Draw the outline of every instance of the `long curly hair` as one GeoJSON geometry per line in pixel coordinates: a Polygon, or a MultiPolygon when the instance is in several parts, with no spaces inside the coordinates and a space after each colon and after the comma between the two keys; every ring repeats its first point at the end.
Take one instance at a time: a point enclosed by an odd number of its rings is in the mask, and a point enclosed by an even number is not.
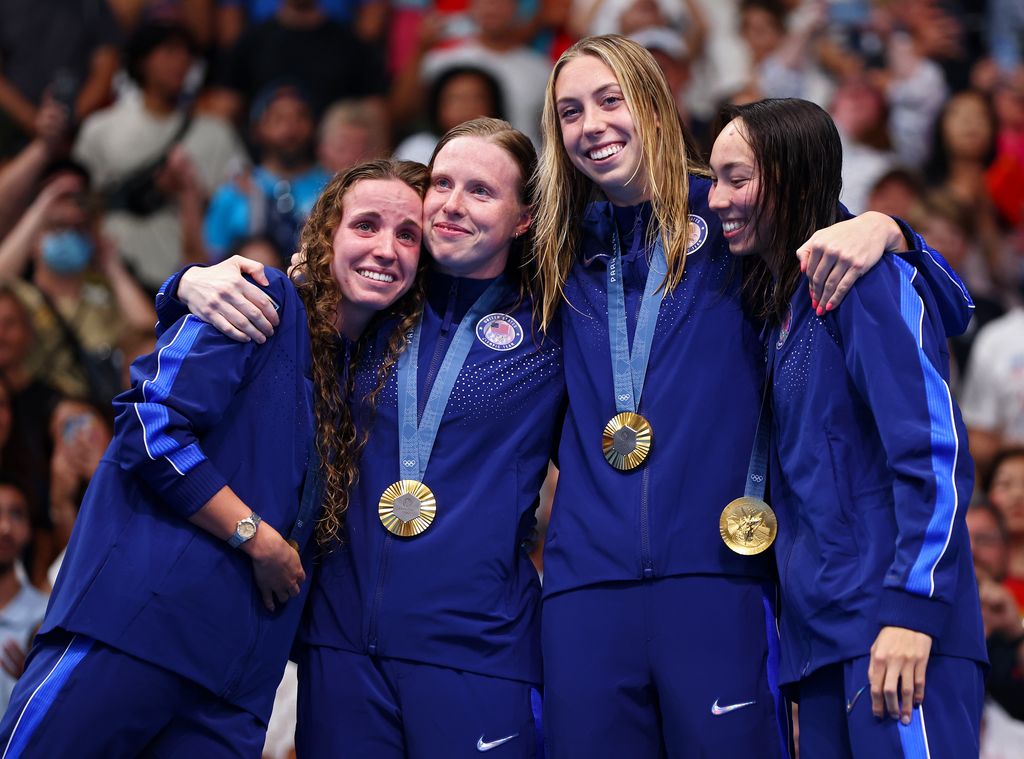
{"type": "Polygon", "coordinates": [[[660,233],[669,269],[663,285],[669,293],[682,280],[688,243],[689,181],[690,173],[707,174],[699,156],[686,148],[694,143],[684,130],[663,73],[650,53],[637,43],[616,34],[583,38],[564,52],[555,65],[547,83],[542,119],[543,145],[537,176],[539,208],[535,223],[535,248],[541,286],[543,327],[549,325],[564,295],[564,284],[575,261],[582,235],[582,221],[587,204],[603,196],[596,184],[575,168],[564,148],[555,92],[558,77],[569,62],[586,55],[598,59],[612,71],[620,86],[640,140],[654,220],[649,230],[649,245],[660,233]]]}
{"type": "MultiPolygon", "coordinates": [[[[344,512],[348,506],[349,490],[358,477],[358,459],[366,438],[359,439],[348,401],[352,393],[355,369],[360,353],[360,341],[348,353],[338,333],[338,308],[342,295],[331,269],[334,256],[333,240],[343,214],[344,197],[351,187],[362,180],[398,180],[413,188],[422,199],[430,182],[426,167],[416,162],[381,159],[361,164],[334,177],[319,196],[301,233],[301,248],[305,258],[291,271],[291,277],[306,308],[312,353],[312,369],[315,395],[316,441],[324,482],[323,511],[316,527],[317,541],[323,546],[338,538],[344,512]]],[[[404,347],[405,336],[422,309],[422,260],[413,288],[389,310],[388,317],[398,316],[398,324],[389,344],[389,356],[397,356],[404,347]]],[[[372,395],[379,393],[380,385],[372,395]]]]}

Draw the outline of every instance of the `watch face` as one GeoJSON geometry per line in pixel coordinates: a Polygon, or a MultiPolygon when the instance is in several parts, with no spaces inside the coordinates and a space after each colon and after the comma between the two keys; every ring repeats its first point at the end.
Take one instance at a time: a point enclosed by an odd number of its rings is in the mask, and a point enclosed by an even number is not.
{"type": "Polygon", "coordinates": [[[239,522],[237,526],[237,534],[244,540],[248,540],[254,536],[257,528],[257,526],[247,519],[239,522]]]}

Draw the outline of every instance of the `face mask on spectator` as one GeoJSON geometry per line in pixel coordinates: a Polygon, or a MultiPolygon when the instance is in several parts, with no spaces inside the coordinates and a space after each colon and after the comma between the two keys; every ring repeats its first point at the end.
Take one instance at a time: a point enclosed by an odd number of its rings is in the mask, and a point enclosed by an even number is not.
{"type": "Polygon", "coordinates": [[[73,275],[82,272],[89,263],[93,253],[93,243],[89,238],[80,232],[73,230],[67,230],[59,232],[49,233],[44,236],[41,242],[42,261],[56,273],[62,275],[73,275]]]}

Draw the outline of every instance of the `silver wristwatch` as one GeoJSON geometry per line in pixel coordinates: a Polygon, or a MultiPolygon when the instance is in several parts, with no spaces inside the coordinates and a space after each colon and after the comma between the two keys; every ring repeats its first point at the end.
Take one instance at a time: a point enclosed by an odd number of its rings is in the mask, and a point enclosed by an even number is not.
{"type": "Polygon", "coordinates": [[[236,548],[254,537],[256,533],[258,525],[262,521],[260,516],[256,512],[251,512],[249,516],[237,522],[235,532],[227,541],[232,548],[236,548]]]}

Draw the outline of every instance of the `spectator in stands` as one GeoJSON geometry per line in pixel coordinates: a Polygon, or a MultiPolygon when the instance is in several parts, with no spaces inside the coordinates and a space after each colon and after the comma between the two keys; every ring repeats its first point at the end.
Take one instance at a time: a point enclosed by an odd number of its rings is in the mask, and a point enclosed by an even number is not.
{"type": "Polygon", "coordinates": [[[988,471],[997,452],[1004,447],[1024,444],[1024,339],[1024,308],[1018,306],[1013,308],[1003,316],[990,322],[980,330],[975,340],[966,369],[961,407],[969,433],[970,451],[980,472],[988,471]]]}
{"type": "Polygon", "coordinates": [[[994,204],[1004,219],[1019,228],[1024,220],[1024,62],[1017,68],[998,77],[993,88],[992,98],[997,117],[998,126],[996,162],[988,169],[986,183],[994,204]]]}
{"type": "Polygon", "coordinates": [[[922,201],[925,193],[924,178],[909,170],[897,167],[887,172],[877,179],[868,194],[867,209],[906,219],[914,213],[922,201]]]}
{"type": "Polygon", "coordinates": [[[9,232],[33,199],[40,178],[51,163],[66,156],[70,147],[71,127],[71,112],[48,95],[44,97],[37,111],[35,137],[8,162],[0,167],[0,241],[9,232]]]}
{"type": "Polygon", "coordinates": [[[17,484],[8,478],[0,477],[0,670],[0,707],[5,710],[15,683],[23,671],[25,658],[32,639],[45,613],[47,597],[38,590],[25,582],[17,565],[32,536],[27,493],[17,484]]]}
{"type": "Polygon", "coordinates": [[[141,97],[123,96],[117,103],[93,115],[83,125],[72,154],[89,169],[98,190],[104,195],[108,211],[103,229],[116,243],[139,280],[151,291],[185,263],[206,261],[201,235],[202,214],[209,194],[245,163],[243,147],[231,128],[220,119],[191,112],[185,90],[186,76],[195,59],[195,47],[189,32],[181,25],[154,21],[140,26],[131,36],[125,49],[126,69],[141,90],[141,97]]]}
{"type": "Polygon", "coordinates": [[[979,579],[991,580],[1003,586],[1011,595],[1015,611],[1024,613],[1024,580],[1007,576],[1007,571],[1009,556],[1009,536],[1003,515],[997,508],[987,501],[980,501],[969,508],[966,517],[974,562],[979,579]]]}
{"type": "Polygon", "coordinates": [[[95,221],[86,204],[89,177],[82,167],[69,162],[55,167],[38,196],[9,235],[0,244],[0,282],[6,283],[19,296],[29,313],[36,338],[28,363],[29,371],[69,396],[89,398],[106,408],[120,389],[119,344],[126,331],[151,332],[157,318],[150,298],[127,271],[112,243],[95,235],[95,221]]]}
{"type": "Polygon", "coordinates": [[[1024,582],[1024,447],[1007,447],[999,451],[992,460],[991,468],[983,483],[986,496],[991,504],[999,511],[1005,524],[1008,537],[1008,553],[1006,571],[1006,576],[1024,582]]]}
{"type": "MultiPolygon", "coordinates": [[[[220,48],[230,48],[235,44],[245,29],[265,22],[273,18],[281,4],[281,0],[215,0],[216,12],[216,42],[220,48]]],[[[371,0],[317,0],[316,4],[332,21],[358,29],[360,19],[367,5],[372,5],[371,0]]]]}
{"type": "Polygon", "coordinates": [[[0,5],[0,157],[10,156],[24,145],[35,133],[37,111],[46,91],[70,109],[75,120],[82,120],[110,99],[112,78],[118,66],[118,30],[106,0],[4,0],[0,5]]]}
{"type": "Polygon", "coordinates": [[[47,567],[53,558],[51,526],[48,511],[49,485],[49,462],[53,447],[49,426],[50,417],[60,395],[48,385],[32,376],[27,367],[27,359],[34,342],[30,316],[22,303],[9,286],[0,284],[0,384],[8,394],[10,414],[10,435],[5,439],[0,439],[0,460],[5,470],[16,474],[27,492],[33,535],[31,550],[25,561],[32,585],[43,586],[47,567]]]}
{"type": "Polygon", "coordinates": [[[389,152],[389,128],[387,116],[383,103],[365,100],[344,100],[330,106],[321,119],[318,129],[316,150],[318,162],[331,175],[351,168],[358,164],[385,157],[389,152]]]}
{"type": "Polygon", "coordinates": [[[313,140],[315,125],[311,103],[304,91],[294,83],[280,82],[266,87],[254,101],[251,119],[253,140],[261,162],[249,172],[220,187],[212,197],[204,223],[204,239],[212,260],[221,260],[236,240],[252,234],[265,235],[275,243],[283,269],[297,246],[301,228],[321,191],[331,177],[314,162],[313,140]]]}
{"type": "Polygon", "coordinates": [[[332,20],[316,0],[282,0],[273,17],[246,30],[227,56],[219,80],[219,110],[235,119],[243,112],[245,105],[270,84],[285,79],[298,82],[308,92],[315,116],[319,115],[331,103],[344,99],[382,96],[386,90],[383,62],[375,49],[355,36],[349,27],[332,20]]]}
{"type": "Polygon", "coordinates": [[[962,375],[966,368],[970,352],[979,330],[985,325],[1003,314],[1005,309],[993,284],[988,263],[981,247],[977,242],[977,222],[965,206],[952,197],[948,191],[939,190],[928,193],[909,213],[894,213],[911,221],[915,228],[938,250],[966,284],[975,304],[974,315],[966,331],[950,340],[952,357],[958,372],[962,375]]]}
{"type": "Polygon", "coordinates": [[[236,255],[256,261],[266,266],[277,268],[282,268],[282,261],[276,245],[272,240],[262,235],[252,235],[240,239],[230,248],[228,258],[236,255]]]}
{"type": "Polygon", "coordinates": [[[1003,270],[1000,258],[1003,241],[996,210],[986,184],[987,175],[997,156],[997,143],[998,121],[990,99],[984,93],[969,90],[956,93],[944,104],[935,123],[931,144],[931,151],[925,167],[925,176],[931,186],[947,190],[956,200],[964,205],[976,223],[976,239],[982,247],[997,288],[1007,290],[1012,286],[1010,273],[1003,270]]]}
{"type": "Polygon", "coordinates": [[[746,74],[744,86],[736,92],[732,98],[733,102],[743,103],[762,98],[759,72],[762,65],[776,53],[785,40],[787,17],[786,7],[778,0],[745,0],[739,4],[739,32],[749,70],[746,74]]]}
{"type": "Polygon", "coordinates": [[[661,68],[674,99],[681,119],[688,124],[687,109],[685,101],[685,92],[690,80],[691,66],[691,52],[687,44],[678,33],[667,27],[650,27],[631,34],[630,38],[648,50],[661,68]]]}
{"type": "Polygon", "coordinates": [[[895,158],[891,151],[888,130],[888,107],[884,95],[864,78],[856,78],[844,81],[834,93],[829,110],[842,139],[843,163],[842,203],[853,213],[860,213],[866,209],[868,192],[878,179],[894,167],[895,158]]]}
{"type": "Polygon", "coordinates": [[[500,83],[507,117],[514,127],[528,135],[536,146],[540,144],[539,125],[544,92],[551,63],[546,57],[518,43],[516,15],[517,9],[516,0],[470,0],[470,14],[477,27],[476,35],[454,47],[431,49],[440,39],[440,29],[425,23],[416,51],[395,83],[391,97],[393,118],[400,124],[413,119],[423,104],[422,91],[448,68],[469,65],[486,70],[500,83]]]}
{"type": "Polygon", "coordinates": [[[570,17],[570,30],[577,37],[592,35],[615,34],[632,35],[644,29],[662,27],[672,31],[688,50],[699,56],[703,50],[706,32],[706,26],[699,2],[695,0],[574,0],[570,17]]]}
{"type": "Polygon", "coordinates": [[[50,587],[54,583],[86,489],[100,462],[112,438],[111,428],[102,414],[91,404],[76,400],[68,399],[61,401],[54,410],[50,425],[54,448],[50,463],[50,515],[53,526],[54,550],[60,552],[49,568],[47,577],[50,587]]]}
{"type": "Polygon", "coordinates": [[[1024,719],[1024,629],[1021,616],[1024,598],[1024,582],[1005,576],[1008,552],[1007,531],[1000,512],[988,503],[974,504],[968,511],[967,519],[979,587],[979,595],[991,668],[986,689],[989,694],[1003,710],[1018,720],[1024,719]]]}
{"type": "Polygon", "coordinates": [[[191,36],[203,50],[209,49],[213,40],[215,30],[214,7],[214,0],[108,0],[112,11],[123,30],[130,33],[145,23],[156,20],[176,22],[187,28],[191,36]]]}
{"type": "Polygon", "coordinates": [[[431,85],[426,106],[428,129],[409,136],[394,150],[396,158],[428,163],[439,138],[455,126],[478,117],[491,117],[505,120],[505,108],[500,84],[491,74],[474,66],[454,66],[441,73],[431,85]]]}

